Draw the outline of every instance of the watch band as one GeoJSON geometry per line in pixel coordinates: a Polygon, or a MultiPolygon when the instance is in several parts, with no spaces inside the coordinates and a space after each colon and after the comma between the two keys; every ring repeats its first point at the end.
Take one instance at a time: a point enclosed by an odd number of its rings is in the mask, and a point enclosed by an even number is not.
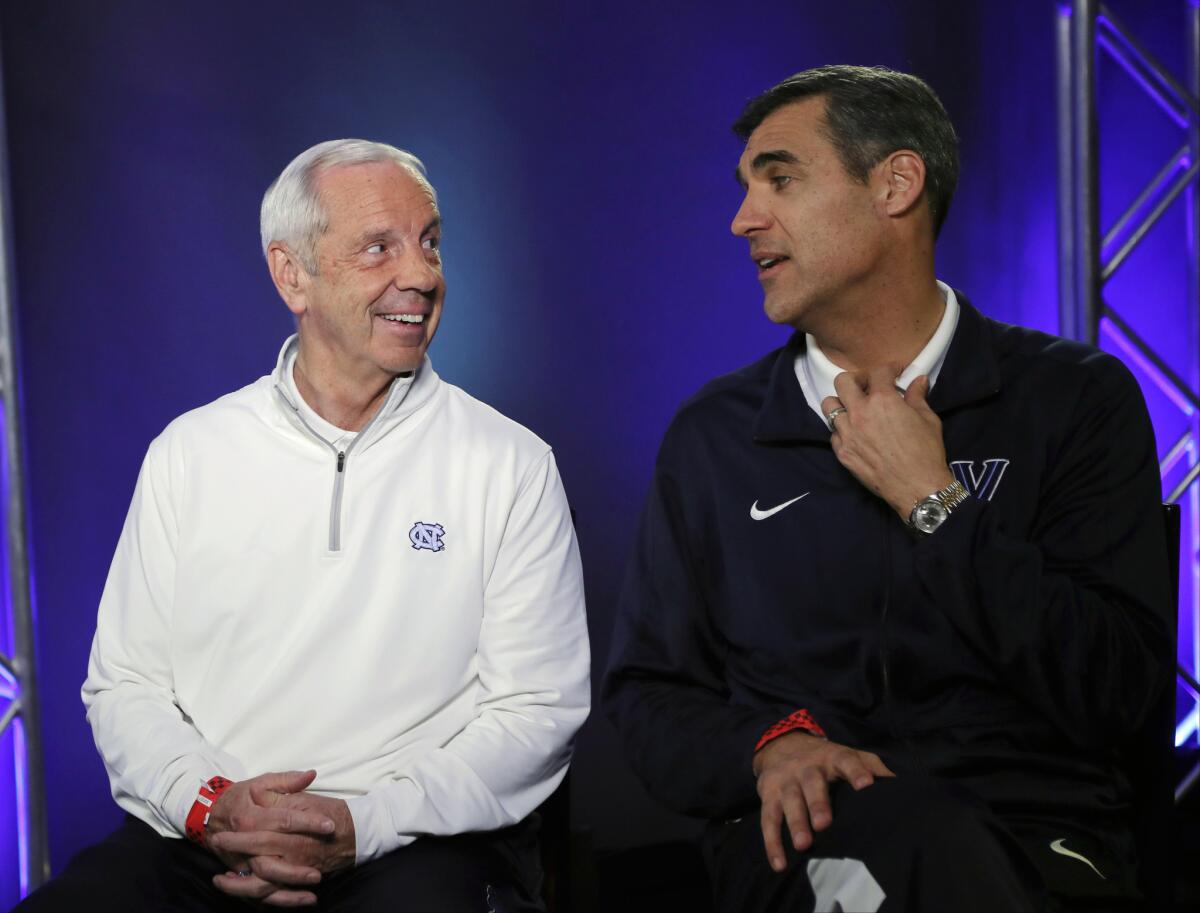
{"type": "Polygon", "coordinates": [[[912,529],[928,534],[938,527],[951,513],[969,499],[970,493],[960,481],[956,480],[949,485],[916,502],[911,510],[906,523],[912,529]],[[944,513],[929,529],[921,522],[923,513],[935,512],[935,508],[940,508],[944,513]]]}
{"type": "Polygon", "coordinates": [[[936,492],[931,496],[941,502],[948,512],[952,512],[969,498],[969,493],[963,484],[956,479],[949,486],[936,492]]]}

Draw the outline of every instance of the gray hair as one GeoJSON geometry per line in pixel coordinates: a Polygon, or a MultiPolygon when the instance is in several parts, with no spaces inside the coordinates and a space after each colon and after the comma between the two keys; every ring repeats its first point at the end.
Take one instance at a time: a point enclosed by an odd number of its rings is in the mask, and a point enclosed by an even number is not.
{"type": "Polygon", "coordinates": [[[825,98],[824,127],[827,135],[849,177],[865,184],[872,168],[895,150],[908,149],[918,153],[926,166],[925,192],[936,238],[946,218],[959,175],[958,138],[943,105],[931,87],[916,76],[880,67],[831,65],[799,72],[749,101],[732,130],[744,141],[774,110],[806,98],[820,96],[825,98]]]}
{"type": "Polygon", "coordinates": [[[333,167],[370,163],[393,162],[406,169],[436,197],[436,192],[428,180],[424,165],[414,154],[387,144],[359,139],[339,139],[316,144],[295,157],[270,186],[263,197],[260,213],[260,230],[263,253],[265,257],[272,242],[284,242],[294,251],[306,270],[314,276],[318,270],[316,245],[319,238],[328,228],[328,217],[317,190],[317,181],[321,173],[333,167]]]}

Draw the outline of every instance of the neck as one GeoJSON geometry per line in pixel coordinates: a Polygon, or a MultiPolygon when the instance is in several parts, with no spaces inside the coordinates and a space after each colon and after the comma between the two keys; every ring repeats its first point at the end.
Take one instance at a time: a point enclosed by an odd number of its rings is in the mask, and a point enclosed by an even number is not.
{"type": "Polygon", "coordinates": [[[894,277],[866,288],[859,288],[824,310],[828,317],[804,328],[813,336],[823,353],[837,366],[849,371],[865,372],[888,365],[899,372],[915,358],[933,336],[944,313],[945,303],[931,271],[919,277],[894,277]]]}
{"type": "Polygon", "coordinates": [[[376,371],[370,372],[370,376],[358,378],[334,369],[306,350],[302,337],[294,366],[294,378],[297,389],[307,404],[324,420],[341,429],[354,432],[360,431],[376,413],[386,398],[394,378],[376,371]]]}

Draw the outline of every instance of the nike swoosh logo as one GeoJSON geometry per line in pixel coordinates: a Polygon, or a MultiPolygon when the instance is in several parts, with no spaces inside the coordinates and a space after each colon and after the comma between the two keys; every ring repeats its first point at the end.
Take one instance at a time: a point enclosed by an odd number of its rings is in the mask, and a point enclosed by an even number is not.
{"type": "Polygon", "coordinates": [[[1060,838],[1050,843],[1050,849],[1054,852],[1064,856],[1076,859],[1086,864],[1103,880],[1107,880],[1105,876],[1100,872],[1092,862],[1082,855],[1064,847],[1065,838],[1060,838]]]}
{"type": "Polygon", "coordinates": [[[750,515],[753,520],[759,521],[768,518],[807,496],[807,492],[799,496],[767,510],[759,510],[756,499],[750,510],[750,515]]]}

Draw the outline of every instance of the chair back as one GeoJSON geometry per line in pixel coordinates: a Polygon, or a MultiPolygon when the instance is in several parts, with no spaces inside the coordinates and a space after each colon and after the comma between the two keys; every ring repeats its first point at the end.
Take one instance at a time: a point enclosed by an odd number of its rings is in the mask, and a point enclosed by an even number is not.
{"type": "Polygon", "coordinates": [[[1175,677],[1178,621],[1179,559],[1181,512],[1178,504],[1163,504],[1162,509],[1168,557],[1170,591],[1174,596],[1168,625],[1170,651],[1165,659],[1170,676],[1141,730],[1130,740],[1127,761],[1134,796],[1136,845],[1139,858],[1139,886],[1148,903],[1159,908],[1172,904],[1171,826],[1174,810],[1174,743],[1176,704],[1175,677]]]}

